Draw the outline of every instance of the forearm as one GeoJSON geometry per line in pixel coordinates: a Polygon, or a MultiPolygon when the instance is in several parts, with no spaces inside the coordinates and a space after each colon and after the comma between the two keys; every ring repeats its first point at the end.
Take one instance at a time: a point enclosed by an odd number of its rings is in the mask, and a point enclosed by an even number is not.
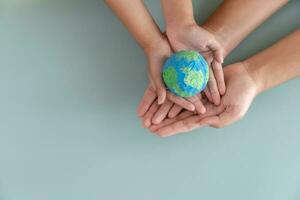
{"type": "Polygon", "coordinates": [[[161,32],[148,11],[145,6],[142,0],[105,0],[108,5],[114,12],[122,22],[127,28],[130,33],[131,33],[138,43],[144,50],[158,43],[162,40],[162,36],[161,32]]]}
{"type": "Polygon", "coordinates": [[[249,34],[264,21],[274,13],[288,2],[288,0],[251,0],[247,1],[243,0],[226,0],[221,5],[215,12],[203,25],[204,27],[213,32],[223,47],[224,49],[225,55],[227,55],[249,34]]]}
{"type": "Polygon", "coordinates": [[[190,0],[161,0],[162,7],[166,24],[167,33],[169,29],[170,30],[176,29],[181,27],[181,26],[195,23],[194,17],[193,14],[193,10],[192,1],[190,0]]]}
{"type": "Polygon", "coordinates": [[[259,93],[270,88],[275,86],[295,77],[300,76],[300,29],[299,29],[288,36],[267,49],[243,62],[248,71],[250,75],[253,79],[257,86],[257,92],[259,93]]]}

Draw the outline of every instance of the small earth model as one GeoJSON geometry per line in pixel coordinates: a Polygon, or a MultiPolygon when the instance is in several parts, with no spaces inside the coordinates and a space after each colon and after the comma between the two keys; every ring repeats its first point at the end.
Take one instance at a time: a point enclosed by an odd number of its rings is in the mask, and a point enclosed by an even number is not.
{"type": "Polygon", "coordinates": [[[180,51],[171,55],[166,61],[163,67],[163,80],[169,91],[173,93],[178,96],[185,97],[191,97],[196,95],[205,89],[208,81],[209,75],[209,70],[208,65],[206,61],[203,56],[201,56],[198,52],[194,51],[180,51]]]}

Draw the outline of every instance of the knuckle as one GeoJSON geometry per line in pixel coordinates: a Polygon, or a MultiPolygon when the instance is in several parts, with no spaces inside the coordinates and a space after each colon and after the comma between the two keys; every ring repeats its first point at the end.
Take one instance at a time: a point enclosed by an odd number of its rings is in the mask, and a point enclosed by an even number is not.
{"type": "Polygon", "coordinates": [[[155,90],[153,86],[149,86],[148,89],[150,92],[155,92],[155,90]]]}

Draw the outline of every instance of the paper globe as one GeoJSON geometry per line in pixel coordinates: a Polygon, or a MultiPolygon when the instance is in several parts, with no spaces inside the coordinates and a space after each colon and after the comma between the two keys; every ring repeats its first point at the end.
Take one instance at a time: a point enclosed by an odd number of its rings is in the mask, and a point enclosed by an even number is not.
{"type": "Polygon", "coordinates": [[[163,67],[163,79],[165,84],[169,90],[173,93],[178,96],[185,97],[189,97],[194,96],[204,90],[207,84],[209,76],[209,72],[208,65],[206,61],[203,56],[201,56],[198,52],[194,51],[180,51],[171,55],[166,61],[163,67]]]}

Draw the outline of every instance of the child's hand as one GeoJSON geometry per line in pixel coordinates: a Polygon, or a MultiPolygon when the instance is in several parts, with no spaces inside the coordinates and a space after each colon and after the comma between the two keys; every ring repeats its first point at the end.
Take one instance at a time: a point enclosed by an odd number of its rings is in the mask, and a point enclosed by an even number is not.
{"type": "Polygon", "coordinates": [[[204,56],[208,63],[210,67],[210,75],[208,84],[208,88],[205,92],[208,99],[213,102],[217,105],[220,103],[220,93],[221,95],[225,94],[225,85],[223,71],[221,63],[223,62],[223,52],[222,47],[213,34],[203,28],[202,28],[195,23],[190,24],[182,25],[174,27],[168,27],[166,33],[170,42],[171,47],[174,51],[187,50],[195,50],[199,52],[204,56]]]}
{"type": "MultiPolygon", "coordinates": [[[[147,127],[152,124],[152,116],[149,115],[154,112],[160,108],[159,104],[163,103],[163,107],[165,110],[166,105],[171,105],[175,104],[184,109],[192,111],[197,110],[197,107],[195,106],[200,104],[195,104],[181,97],[175,95],[166,90],[165,86],[162,79],[162,71],[163,65],[165,61],[170,55],[172,53],[171,48],[168,41],[164,35],[161,40],[156,42],[151,43],[151,46],[147,46],[144,50],[147,57],[148,63],[148,67],[150,83],[137,109],[138,116],[144,119],[144,126],[147,127]],[[150,114],[145,114],[149,112],[150,114]]],[[[167,112],[170,110],[168,108],[167,112]]]]}
{"type": "MultiPolygon", "coordinates": [[[[162,71],[163,65],[165,61],[170,55],[172,51],[168,41],[166,37],[162,34],[161,40],[151,43],[151,46],[147,46],[144,50],[147,57],[149,66],[148,67],[149,71],[150,85],[146,90],[145,94],[138,108],[138,114],[141,118],[153,103],[153,101],[157,99],[157,105],[164,103],[166,100],[170,103],[174,103],[180,107],[184,109],[192,111],[196,111],[199,113],[204,113],[205,109],[201,101],[198,96],[186,99],[175,95],[167,91],[163,82],[162,77],[162,71]]],[[[166,109],[164,104],[161,106],[163,110],[167,110],[166,109]]],[[[160,120],[154,120],[154,123],[159,123],[160,120]]],[[[162,109],[158,109],[159,113],[162,109]]],[[[168,103],[165,104],[168,105],[168,103]]]]}
{"type": "Polygon", "coordinates": [[[162,69],[165,61],[171,54],[171,49],[169,44],[166,38],[165,37],[161,37],[158,41],[152,42],[150,46],[147,46],[144,50],[145,53],[148,61],[148,70],[150,83],[155,92],[157,96],[157,98],[158,104],[162,104],[165,101],[166,97],[166,89],[162,79],[162,69]]]}

